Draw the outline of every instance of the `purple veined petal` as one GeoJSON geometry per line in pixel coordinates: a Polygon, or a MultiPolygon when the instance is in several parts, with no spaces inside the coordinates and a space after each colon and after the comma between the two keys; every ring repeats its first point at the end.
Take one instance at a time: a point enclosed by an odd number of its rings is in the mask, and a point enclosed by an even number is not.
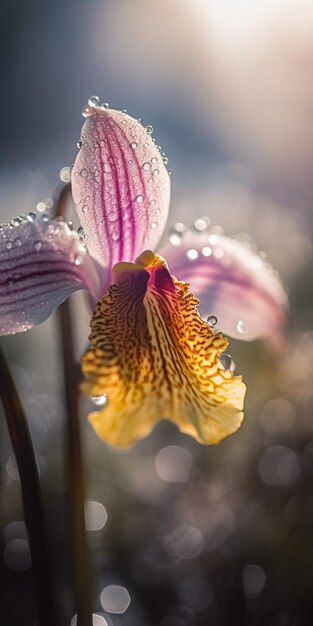
{"type": "Polygon", "coordinates": [[[217,234],[189,232],[179,243],[179,237],[175,238],[175,245],[167,244],[159,252],[167,259],[171,272],[180,280],[190,282],[191,288],[200,300],[199,312],[203,317],[214,316],[218,319],[218,328],[231,337],[248,341],[269,335],[273,338],[276,334],[275,349],[279,347],[286,325],[287,298],[279,279],[268,263],[250,249],[236,240],[217,234]]]}
{"type": "Polygon", "coordinates": [[[76,158],[72,172],[72,189],[77,211],[86,236],[85,242],[90,253],[100,265],[111,269],[117,261],[133,261],[146,248],[155,249],[163,232],[167,219],[170,196],[170,179],[164,163],[164,159],[151,136],[151,128],[145,129],[139,121],[120,111],[93,106],[88,109],[89,116],[83,125],[81,137],[81,148],[76,158]]]}
{"type": "Polygon", "coordinates": [[[17,217],[18,225],[10,224],[0,226],[0,336],[25,331],[42,322],[74,291],[82,289],[88,290],[95,301],[99,295],[99,279],[95,263],[86,251],[76,232],[72,232],[66,223],[57,219],[49,220],[47,216],[41,216],[36,218],[36,214],[30,214],[31,222],[17,217]]]}

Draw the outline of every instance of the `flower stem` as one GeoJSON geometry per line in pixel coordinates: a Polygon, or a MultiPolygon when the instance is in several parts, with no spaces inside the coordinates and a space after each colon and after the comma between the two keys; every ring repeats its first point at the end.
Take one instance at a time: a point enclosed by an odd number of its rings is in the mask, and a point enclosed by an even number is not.
{"type": "MultiPolygon", "coordinates": [[[[92,612],[90,588],[90,568],[85,523],[84,506],[85,502],[84,493],[84,476],[78,407],[79,393],[79,368],[74,356],[74,345],[70,302],[66,301],[59,309],[59,319],[62,344],[63,370],[64,375],[67,412],[67,426],[68,460],[73,536],[74,560],[75,579],[76,584],[77,626],[92,626],[92,612]]],[[[67,184],[60,192],[56,205],[56,215],[65,217],[71,190],[71,185],[67,184]]]]}
{"type": "Polygon", "coordinates": [[[71,505],[74,555],[74,565],[76,582],[77,626],[92,626],[92,612],[90,594],[90,570],[85,526],[84,505],[84,477],[78,409],[79,390],[78,385],[78,366],[74,359],[73,338],[71,320],[70,303],[66,302],[61,305],[59,312],[63,354],[63,365],[67,411],[67,427],[68,459],[71,505]]]}
{"type": "Polygon", "coordinates": [[[25,413],[4,355],[0,348],[0,393],[5,413],[12,446],[15,456],[20,478],[23,505],[25,522],[27,529],[32,562],[32,569],[36,591],[39,622],[41,626],[52,626],[56,625],[50,566],[48,552],[38,469],[25,413]]]}

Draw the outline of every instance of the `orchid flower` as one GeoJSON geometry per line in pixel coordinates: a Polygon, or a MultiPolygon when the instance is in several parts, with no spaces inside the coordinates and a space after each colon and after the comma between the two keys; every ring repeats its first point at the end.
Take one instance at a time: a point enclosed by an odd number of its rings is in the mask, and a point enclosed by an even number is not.
{"type": "Polygon", "coordinates": [[[108,108],[93,96],[84,112],[86,119],[82,129],[79,151],[72,170],[72,193],[84,234],[84,240],[62,220],[32,212],[0,227],[0,334],[9,334],[24,331],[44,321],[60,303],[76,290],[86,289],[95,308],[91,321],[90,346],[82,358],[83,389],[100,406],[88,416],[97,434],[112,445],[125,446],[147,435],[161,417],[175,423],[181,430],[205,444],[216,443],[237,430],[243,420],[244,382],[222,364],[220,357],[229,342],[211,326],[217,317],[221,329],[231,336],[247,340],[281,332],[286,298],[278,279],[261,258],[232,239],[203,230],[203,220],[197,220],[199,228],[186,233],[178,232],[155,254],[167,221],[170,197],[170,180],[162,154],[151,136],[151,127],[144,128],[139,121],[122,112],[108,108]],[[189,290],[189,282],[201,300],[200,316],[198,309],[199,301],[189,290]],[[204,318],[211,314],[211,325],[204,318]]]}

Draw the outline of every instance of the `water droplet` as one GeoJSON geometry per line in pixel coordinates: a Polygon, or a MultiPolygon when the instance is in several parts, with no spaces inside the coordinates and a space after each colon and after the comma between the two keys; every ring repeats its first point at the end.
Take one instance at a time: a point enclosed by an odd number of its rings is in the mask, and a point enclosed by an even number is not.
{"type": "Polygon", "coordinates": [[[210,327],[213,328],[215,327],[218,321],[217,317],[213,315],[211,315],[207,317],[207,322],[210,327]]]}
{"type": "Polygon", "coordinates": [[[107,110],[110,106],[108,102],[103,102],[102,104],[101,102],[100,108],[103,110],[107,110]]]}
{"type": "Polygon", "coordinates": [[[91,396],[91,401],[97,406],[101,406],[101,407],[105,406],[108,402],[108,398],[106,394],[102,394],[104,395],[96,396],[91,396]]]}
{"type": "Polygon", "coordinates": [[[196,260],[198,258],[199,254],[197,250],[195,249],[189,249],[187,252],[187,256],[189,260],[196,260]]]}
{"type": "Polygon", "coordinates": [[[37,216],[38,215],[34,212],[29,212],[27,215],[27,220],[30,222],[34,222],[36,220],[37,216]]]}
{"type": "Polygon", "coordinates": [[[16,238],[14,241],[14,245],[18,247],[22,246],[22,240],[20,238],[16,238]]]}
{"type": "Polygon", "coordinates": [[[230,370],[232,365],[232,359],[230,355],[228,354],[222,354],[219,359],[221,363],[226,370],[230,370]]]}
{"type": "Polygon", "coordinates": [[[151,164],[149,162],[145,162],[143,165],[143,169],[146,171],[149,171],[151,167],[151,164]]]}
{"type": "Polygon", "coordinates": [[[239,320],[237,324],[237,329],[239,333],[244,334],[248,332],[248,328],[244,321],[243,320],[239,320]]]}
{"type": "Polygon", "coordinates": [[[209,246],[205,246],[202,248],[202,252],[203,256],[207,257],[211,255],[212,254],[212,250],[209,246]]]}
{"type": "Polygon", "coordinates": [[[93,107],[94,107],[98,106],[100,102],[100,98],[98,96],[94,95],[93,95],[88,98],[88,106],[93,107]]]}
{"type": "Polygon", "coordinates": [[[59,173],[60,180],[65,183],[66,183],[70,182],[71,178],[71,168],[68,166],[66,166],[62,168],[59,173]]]}
{"type": "Polygon", "coordinates": [[[39,241],[35,241],[34,243],[34,247],[36,251],[40,251],[42,248],[42,242],[38,240],[39,241]]]}
{"type": "Polygon", "coordinates": [[[137,143],[136,142],[132,142],[131,145],[132,148],[135,149],[138,147],[137,143]]]}
{"type": "Polygon", "coordinates": [[[151,229],[156,230],[158,227],[158,222],[154,221],[152,222],[151,223],[151,229]]]}
{"type": "Polygon", "coordinates": [[[83,110],[82,108],[82,116],[86,118],[92,115],[93,113],[92,107],[87,106],[84,106],[83,110]]]}
{"type": "Polygon", "coordinates": [[[83,144],[82,139],[79,139],[77,142],[77,148],[81,149],[83,144]]]}
{"type": "Polygon", "coordinates": [[[11,240],[7,240],[9,241],[6,241],[5,245],[6,249],[10,250],[11,249],[13,245],[11,240]]]}
{"type": "Polygon", "coordinates": [[[169,238],[169,242],[174,246],[179,246],[181,243],[182,239],[182,235],[176,232],[174,232],[170,234],[169,238]]]}
{"type": "Polygon", "coordinates": [[[169,161],[169,158],[166,156],[162,156],[162,160],[165,166],[168,165],[169,161]]]}
{"type": "Polygon", "coordinates": [[[159,174],[159,170],[158,169],[154,169],[152,173],[154,177],[158,176],[159,174]]]}
{"type": "Polygon", "coordinates": [[[204,218],[199,218],[195,220],[194,225],[194,229],[201,232],[203,231],[207,228],[209,224],[209,220],[207,218],[203,217],[204,218]]]}
{"type": "Polygon", "coordinates": [[[87,177],[88,173],[87,169],[85,168],[84,168],[80,171],[80,175],[83,177],[87,177]]]}
{"type": "Polygon", "coordinates": [[[45,211],[47,207],[46,208],[46,203],[42,201],[40,202],[38,202],[36,206],[37,211],[39,211],[41,213],[45,211]]]}
{"type": "Polygon", "coordinates": [[[49,222],[49,218],[48,214],[44,213],[43,215],[42,213],[42,221],[46,223],[49,222]]]}
{"type": "Polygon", "coordinates": [[[113,241],[119,241],[120,237],[120,234],[118,230],[114,230],[112,234],[112,237],[113,241]]]}
{"type": "Polygon", "coordinates": [[[185,232],[187,227],[186,226],[184,223],[178,222],[174,224],[174,230],[179,233],[181,233],[185,232]]]}
{"type": "Polygon", "coordinates": [[[153,164],[156,164],[158,160],[157,157],[153,157],[151,161],[153,164]]]}
{"type": "Polygon", "coordinates": [[[79,228],[78,226],[77,232],[79,237],[82,239],[85,237],[85,233],[83,228],[81,225],[79,228]]]}
{"type": "Polygon", "coordinates": [[[77,266],[81,264],[82,260],[82,258],[80,254],[76,254],[74,258],[74,262],[77,266]]]}
{"type": "Polygon", "coordinates": [[[208,240],[211,245],[216,245],[218,243],[219,239],[218,235],[214,234],[213,234],[209,236],[208,240]]]}
{"type": "Polygon", "coordinates": [[[23,220],[22,217],[18,216],[19,217],[14,218],[13,222],[14,226],[18,226],[22,224],[23,220]]]}
{"type": "Polygon", "coordinates": [[[145,127],[145,129],[148,134],[152,134],[153,132],[153,126],[151,125],[149,125],[145,127]]]}
{"type": "Polygon", "coordinates": [[[224,256],[224,250],[221,248],[216,248],[214,251],[214,256],[218,259],[222,259],[224,256]]]}
{"type": "Polygon", "coordinates": [[[135,199],[137,203],[141,204],[143,202],[144,198],[145,197],[141,194],[139,194],[135,199]]]}
{"type": "Polygon", "coordinates": [[[83,205],[81,209],[82,213],[86,213],[88,210],[88,205],[83,205]]]}

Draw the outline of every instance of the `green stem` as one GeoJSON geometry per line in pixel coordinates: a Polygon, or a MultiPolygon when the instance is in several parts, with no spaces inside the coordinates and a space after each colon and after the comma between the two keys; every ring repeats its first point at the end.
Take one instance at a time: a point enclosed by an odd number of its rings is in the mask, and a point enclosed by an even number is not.
{"type": "MultiPolygon", "coordinates": [[[[79,396],[79,368],[74,356],[74,344],[71,317],[71,302],[67,301],[59,308],[59,320],[62,343],[63,370],[65,385],[65,391],[67,411],[67,425],[68,461],[72,520],[75,580],[76,584],[77,626],[92,626],[92,611],[90,587],[90,568],[85,523],[84,506],[85,502],[84,493],[84,474],[80,433],[78,404],[79,396]]],[[[56,211],[56,216],[65,216],[71,188],[69,183],[61,191],[57,202],[56,211]]]]}
{"type": "Polygon", "coordinates": [[[25,521],[27,529],[32,562],[32,569],[36,591],[39,622],[41,626],[56,626],[50,567],[45,528],[42,499],[37,465],[26,417],[13,380],[5,358],[0,348],[0,394],[4,408],[11,441],[19,472],[25,521]]]}

